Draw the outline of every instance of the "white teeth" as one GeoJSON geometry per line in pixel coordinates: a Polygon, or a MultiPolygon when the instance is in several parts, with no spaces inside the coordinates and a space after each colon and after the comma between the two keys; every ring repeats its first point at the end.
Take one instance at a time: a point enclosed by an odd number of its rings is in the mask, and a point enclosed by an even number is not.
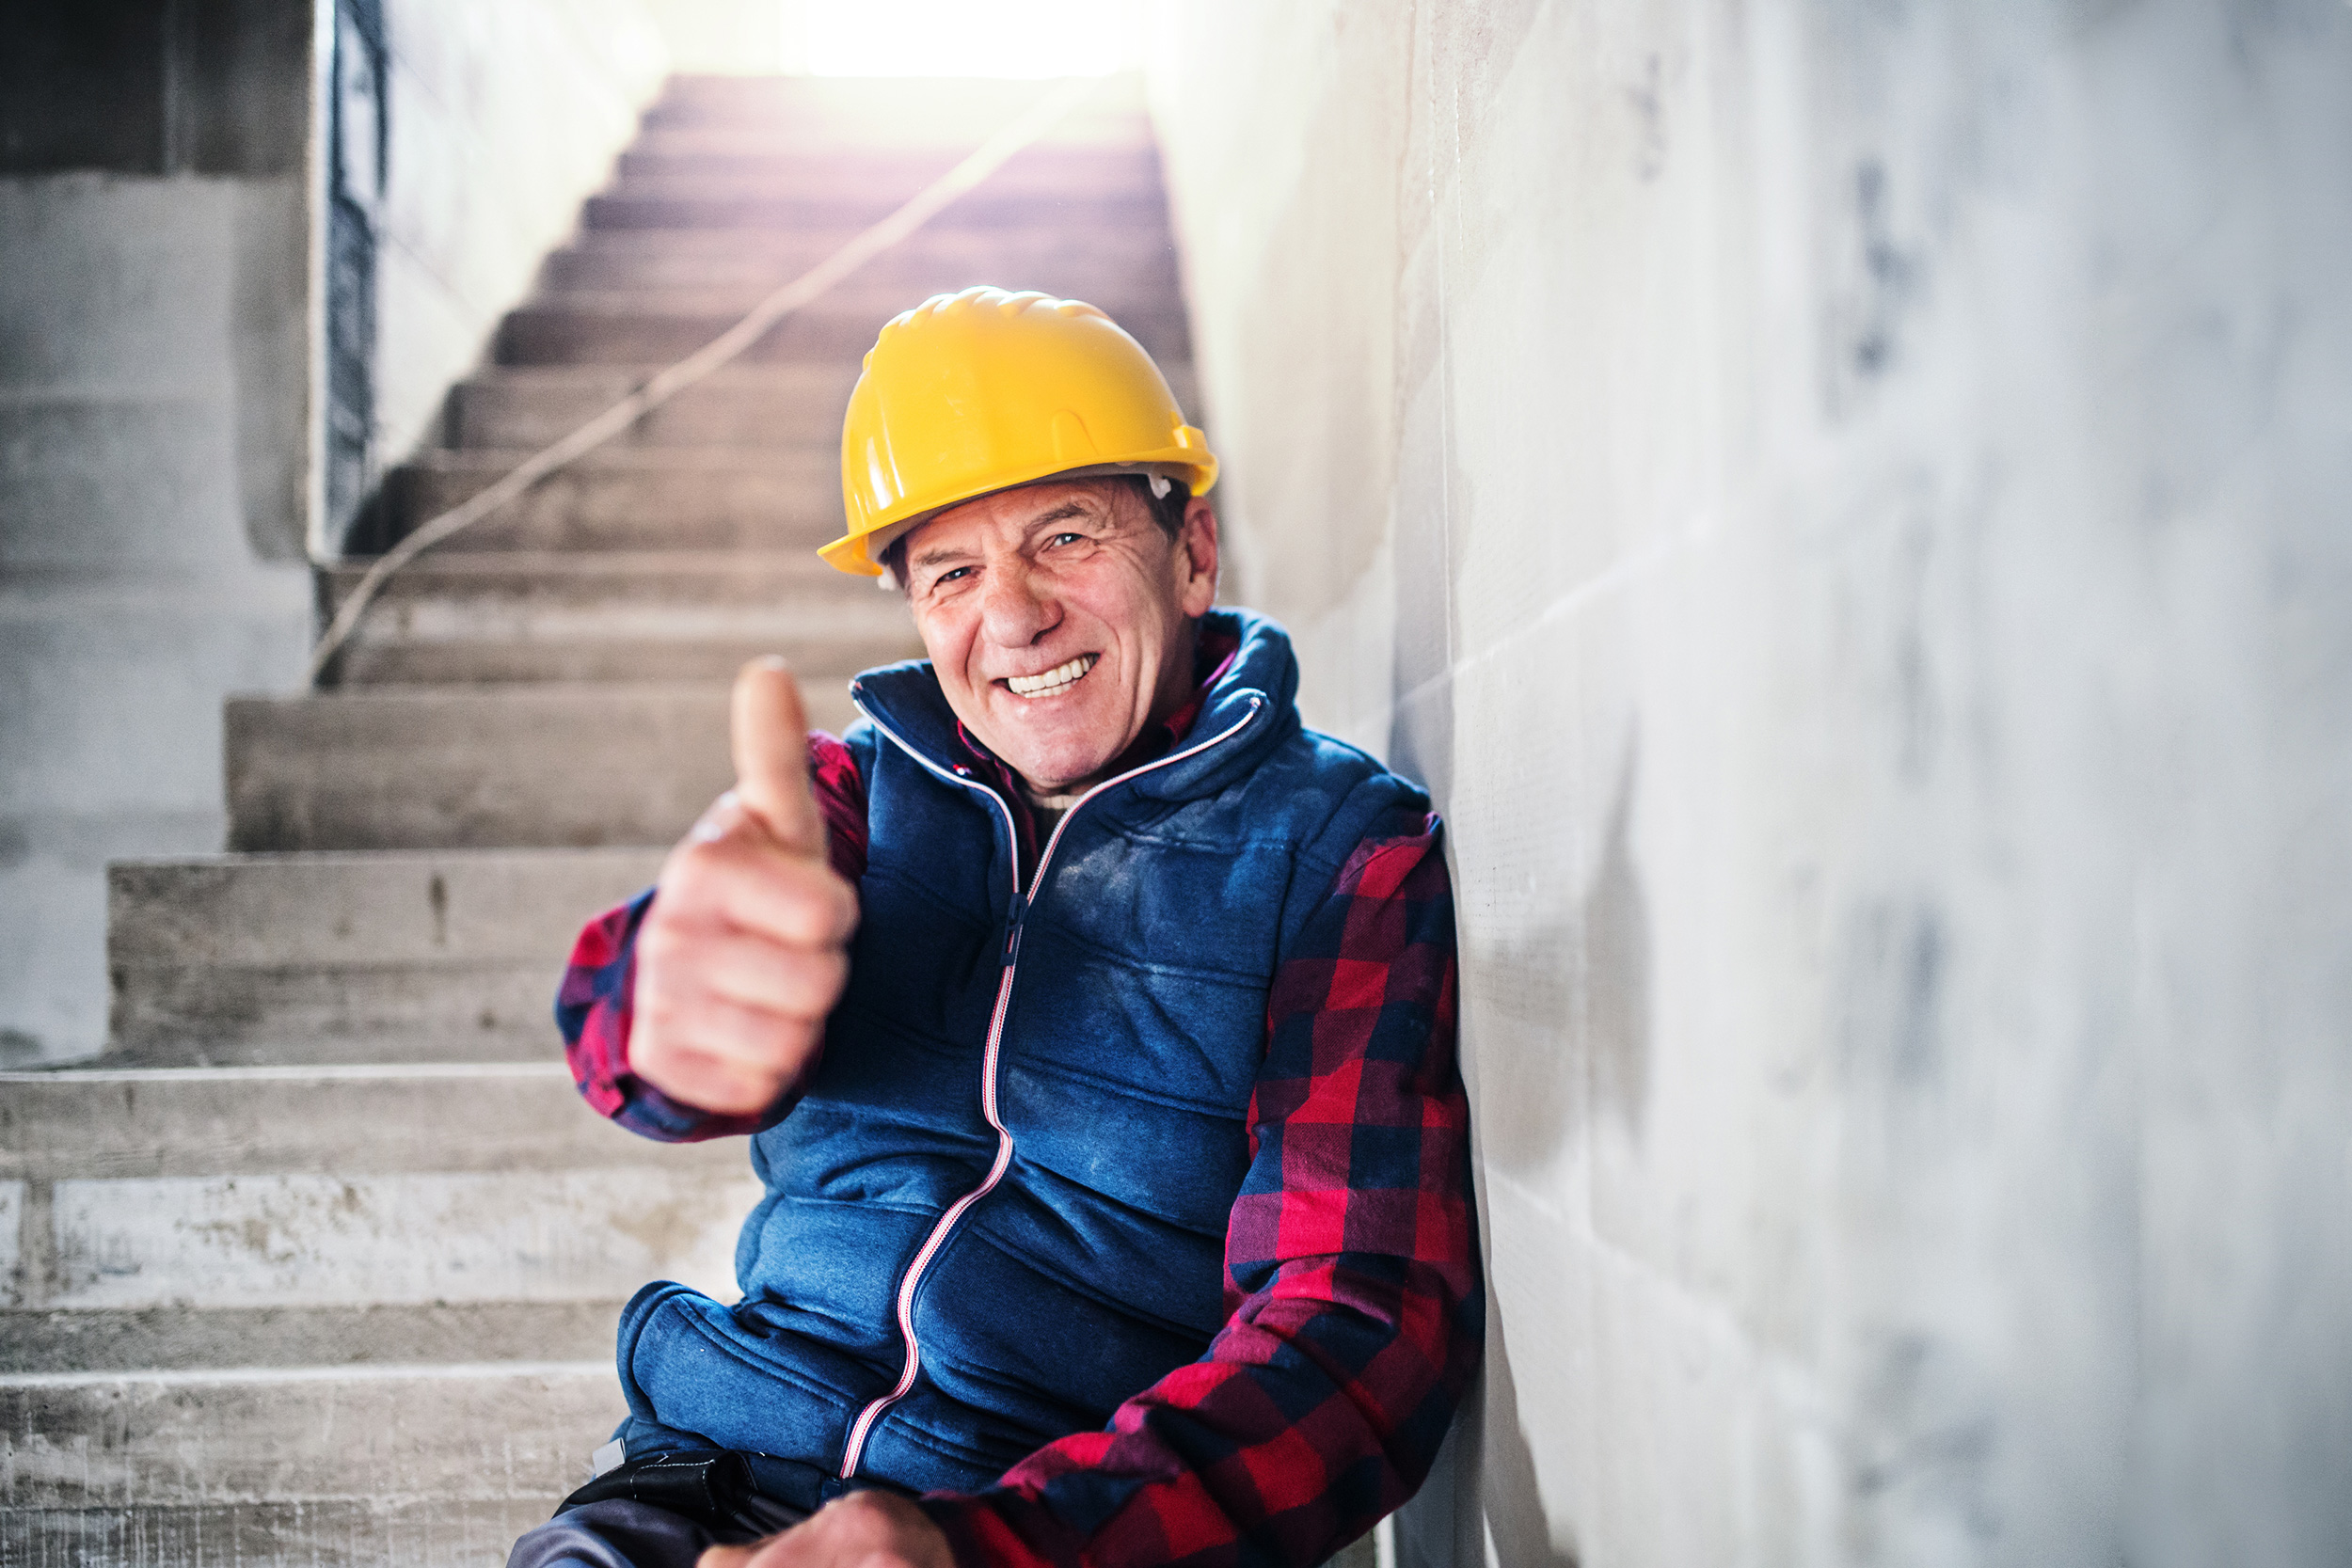
{"type": "Polygon", "coordinates": [[[1066,689],[1086,673],[1100,657],[1090,654],[1078,657],[1055,669],[1038,675],[1008,677],[1005,684],[1015,694],[1027,699],[1054,694],[1066,689]]]}

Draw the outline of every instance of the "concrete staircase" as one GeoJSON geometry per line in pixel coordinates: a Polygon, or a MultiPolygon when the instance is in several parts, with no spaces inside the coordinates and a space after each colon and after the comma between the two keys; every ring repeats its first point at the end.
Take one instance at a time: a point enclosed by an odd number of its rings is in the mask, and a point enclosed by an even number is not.
{"type": "MultiPolygon", "coordinates": [[[[650,881],[665,847],[726,783],[725,681],[755,651],[792,657],[819,724],[845,725],[849,673],[918,650],[898,599],[816,563],[812,546],[839,531],[836,428],[859,359],[883,319],[931,293],[986,281],[1090,299],[1158,353],[1190,408],[1189,356],[1154,149],[1135,90],[1114,85],[980,190],[722,373],[398,578],[319,691],[234,701],[226,722],[230,853],[111,869],[114,1048],[93,1067],[0,1081],[0,1563],[491,1564],[573,1484],[622,1411],[609,1359],[614,1311],[637,1285],[664,1275],[726,1291],[734,1227],[755,1192],[740,1144],[673,1149],[619,1133],[578,1103],[548,1015],[551,989],[580,923],[650,881]]],[[[680,79],[656,106],[571,246],[548,260],[542,293],[506,318],[487,367],[451,391],[441,443],[389,475],[363,538],[377,549],[577,423],[918,188],[1033,99],[1034,85],[680,79]]],[[[365,561],[320,573],[327,610],[351,590],[365,561]]]]}

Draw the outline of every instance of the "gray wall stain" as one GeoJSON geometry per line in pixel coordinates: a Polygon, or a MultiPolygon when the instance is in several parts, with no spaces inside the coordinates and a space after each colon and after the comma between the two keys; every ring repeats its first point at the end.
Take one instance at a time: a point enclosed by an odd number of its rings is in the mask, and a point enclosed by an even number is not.
{"type": "Polygon", "coordinates": [[[1839,992],[1848,1000],[1842,1034],[1846,1074],[1857,1086],[1880,1096],[1898,1091],[1928,1093],[1939,1087],[1944,1069],[1943,990],[1949,956],[1941,912],[1931,905],[1890,900],[1868,903],[1855,913],[1839,992]]]}
{"type": "Polygon", "coordinates": [[[1650,1086],[1652,951],[1649,905],[1632,847],[1632,821],[1640,773],[1639,737],[1629,736],[1609,812],[1599,866],[1583,898],[1578,931],[1581,946],[1574,968],[1578,982],[1569,1039],[1582,1037],[1596,1111],[1613,1117],[1637,1141],[1644,1125],[1650,1086]]]}
{"type": "Polygon", "coordinates": [[[1546,1517],[1533,1448],[1540,1440],[1522,1418],[1505,1336],[1490,1333],[1482,1373],[1486,1418],[1480,1462],[1493,1495],[1502,1501],[1488,1509],[1485,1521],[1500,1562],[1514,1568],[1581,1568],[1571,1526],[1546,1517]]]}
{"type": "Polygon", "coordinates": [[[2005,1531],[1994,1488],[2003,1435],[1997,1396],[1960,1348],[1917,1335],[1897,1334],[1871,1347],[1862,1380],[1862,1419],[1851,1440],[1850,1482],[1855,1505],[1850,1544],[1862,1560],[1912,1561],[1956,1548],[1971,1554],[1998,1551],[2005,1531]]]}

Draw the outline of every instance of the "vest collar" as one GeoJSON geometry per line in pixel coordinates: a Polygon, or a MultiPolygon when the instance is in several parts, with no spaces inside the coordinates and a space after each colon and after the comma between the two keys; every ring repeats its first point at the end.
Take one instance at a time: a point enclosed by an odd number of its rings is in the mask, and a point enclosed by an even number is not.
{"type": "MultiPolygon", "coordinates": [[[[1254,768],[1263,754],[1295,727],[1296,664],[1287,634],[1277,623],[1245,610],[1212,610],[1203,619],[1237,637],[1240,645],[1205,689],[1190,731],[1165,756],[1113,782],[1152,799],[1177,801],[1212,795],[1254,768]]],[[[850,684],[852,701],[867,718],[935,772],[970,777],[964,741],[929,660],[912,660],[864,672],[850,684]]]]}

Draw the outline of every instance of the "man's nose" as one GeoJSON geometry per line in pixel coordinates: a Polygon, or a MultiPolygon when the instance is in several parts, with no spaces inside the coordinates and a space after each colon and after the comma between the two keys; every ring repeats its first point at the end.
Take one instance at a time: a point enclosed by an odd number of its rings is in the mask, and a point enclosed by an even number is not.
{"type": "Polygon", "coordinates": [[[1059,623],[1059,609],[1047,582],[1025,561],[1017,558],[993,567],[985,575],[981,610],[983,634],[993,643],[1007,647],[1027,647],[1059,623]]]}

